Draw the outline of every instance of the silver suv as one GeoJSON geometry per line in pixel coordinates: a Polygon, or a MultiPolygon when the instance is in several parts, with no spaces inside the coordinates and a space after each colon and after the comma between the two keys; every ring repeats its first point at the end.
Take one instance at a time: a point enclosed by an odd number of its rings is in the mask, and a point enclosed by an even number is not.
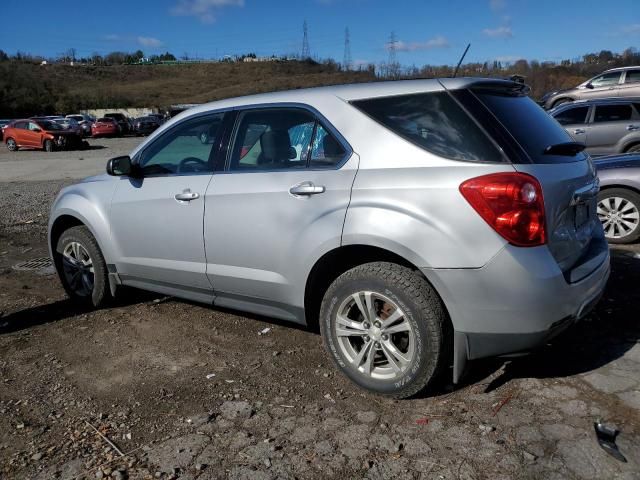
{"type": "Polygon", "coordinates": [[[596,212],[598,182],[592,161],[560,126],[527,96],[527,86],[503,80],[443,79],[350,85],[267,94],[220,101],[187,110],[161,127],[128,156],[111,159],[104,174],[63,189],[52,207],[48,241],[62,284],[71,297],[92,306],[103,306],[121,284],[319,327],[330,355],[343,373],[365,389],[399,398],[415,394],[448,371],[457,383],[469,360],[531,350],[585,315],[599,299],[609,275],[609,253],[596,212]]]}
{"type": "Polygon", "coordinates": [[[577,100],[585,100],[598,98],[617,97],[640,97],[640,66],[631,66],[607,70],[601,74],[586,81],[574,88],[549,92],[542,97],[539,103],[546,109],[550,109],[565,103],[577,100]]]}
{"type": "Polygon", "coordinates": [[[620,99],[603,99],[579,101],[562,105],[549,111],[549,114],[557,120],[577,142],[583,142],[586,146],[586,151],[592,155],[605,155],[617,153],[627,153],[640,152],[640,98],[620,99]]]}

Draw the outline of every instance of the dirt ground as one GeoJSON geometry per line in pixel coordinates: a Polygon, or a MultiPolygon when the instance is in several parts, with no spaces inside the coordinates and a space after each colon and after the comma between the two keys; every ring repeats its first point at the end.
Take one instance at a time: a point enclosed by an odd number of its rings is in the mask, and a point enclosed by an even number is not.
{"type": "Polygon", "coordinates": [[[66,181],[0,183],[0,479],[74,479],[78,478],[147,479],[295,479],[640,479],[640,290],[640,247],[613,250],[613,271],[606,294],[594,313],[536,354],[518,359],[475,362],[462,384],[405,401],[388,400],[363,392],[337,373],[323,349],[319,334],[292,325],[130,290],[111,307],[98,311],[81,311],[68,302],[57,279],[46,271],[17,271],[12,268],[19,261],[46,256],[46,227],[49,204],[66,181]],[[617,443],[628,462],[616,460],[597,445],[593,422],[598,419],[621,430],[617,443]]]}

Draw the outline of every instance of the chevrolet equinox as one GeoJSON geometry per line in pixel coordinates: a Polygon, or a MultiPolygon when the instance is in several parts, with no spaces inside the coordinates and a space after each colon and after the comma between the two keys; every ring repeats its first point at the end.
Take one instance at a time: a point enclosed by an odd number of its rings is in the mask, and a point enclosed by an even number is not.
{"type": "Polygon", "coordinates": [[[62,284],[70,297],[95,308],[104,305],[122,285],[319,327],[327,350],[338,368],[355,383],[374,392],[399,398],[417,393],[448,371],[457,383],[469,360],[525,352],[541,344],[587,314],[600,297],[609,275],[609,252],[595,208],[599,186],[592,161],[555,120],[527,96],[528,86],[504,80],[464,79],[433,79],[336,86],[258,95],[220,101],[189,109],[159,128],[128,156],[109,159],[107,172],[63,189],[51,209],[48,244],[62,284]]]}

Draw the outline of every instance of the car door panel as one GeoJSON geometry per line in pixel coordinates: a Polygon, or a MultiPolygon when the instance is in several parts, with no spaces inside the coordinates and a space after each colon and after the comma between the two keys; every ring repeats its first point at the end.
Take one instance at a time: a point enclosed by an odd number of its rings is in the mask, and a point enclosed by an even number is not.
{"type": "Polygon", "coordinates": [[[596,105],[592,123],[589,130],[589,153],[599,155],[605,154],[618,153],[620,140],[630,132],[626,129],[632,122],[633,111],[631,105],[626,103],[620,104],[617,103],[611,104],[596,105]]]}

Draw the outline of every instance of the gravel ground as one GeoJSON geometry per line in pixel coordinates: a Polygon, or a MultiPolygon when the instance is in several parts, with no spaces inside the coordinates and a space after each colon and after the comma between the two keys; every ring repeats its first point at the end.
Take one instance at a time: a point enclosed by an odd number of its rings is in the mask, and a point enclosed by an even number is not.
{"type": "Polygon", "coordinates": [[[11,269],[19,261],[46,255],[46,227],[49,205],[66,180],[44,182],[0,183],[0,346],[0,478],[219,479],[367,478],[383,479],[640,479],[640,326],[637,320],[640,274],[640,248],[615,249],[610,287],[596,311],[538,354],[506,362],[498,360],[475,362],[462,385],[404,401],[394,401],[364,393],[335,371],[316,333],[272,320],[130,290],[111,307],[97,311],[80,311],[67,301],[56,277],[11,269]],[[617,443],[629,462],[618,462],[597,445],[592,422],[599,418],[621,430],[617,443]]]}

